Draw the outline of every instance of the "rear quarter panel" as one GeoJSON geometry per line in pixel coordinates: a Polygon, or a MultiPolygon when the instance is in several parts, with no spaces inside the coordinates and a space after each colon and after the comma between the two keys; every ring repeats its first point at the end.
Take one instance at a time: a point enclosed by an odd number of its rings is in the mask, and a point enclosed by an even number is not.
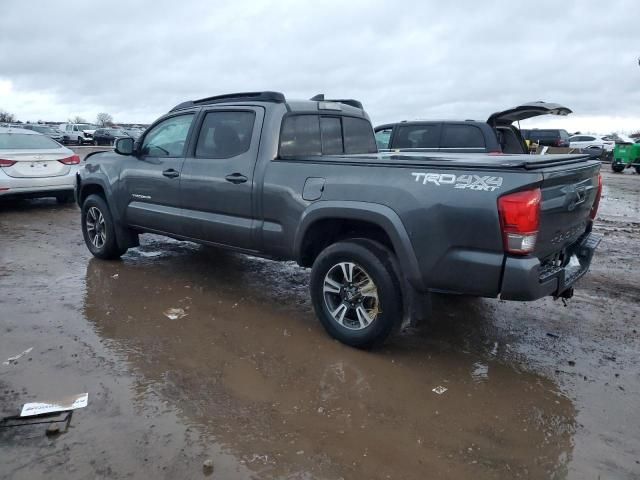
{"type": "Polygon", "coordinates": [[[363,204],[383,206],[396,214],[400,221],[400,236],[405,236],[414,252],[420,279],[411,278],[410,272],[404,272],[415,287],[420,290],[431,289],[495,297],[499,290],[501,270],[504,257],[497,207],[497,199],[499,195],[541,182],[541,174],[519,171],[515,173],[487,170],[432,168],[422,168],[418,166],[379,166],[374,163],[362,164],[331,163],[330,157],[322,157],[315,160],[276,160],[271,162],[265,172],[263,213],[264,217],[263,238],[265,249],[278,256],[291,257],[298,226],[310,207],[318,208],[322,202],[359,202],[363,204]],[[307,202],[301,197],[306,178],[325,178],[325,186],[320,199],[307,202]]]}

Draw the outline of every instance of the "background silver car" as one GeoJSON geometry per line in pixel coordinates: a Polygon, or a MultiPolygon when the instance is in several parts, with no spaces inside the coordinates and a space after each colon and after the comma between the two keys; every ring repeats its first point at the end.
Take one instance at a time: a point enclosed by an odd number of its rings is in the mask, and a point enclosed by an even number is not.
{"type": "Polygon", "coordinates": [[[79,167],[80,159],[74,152],[46,136],[35,131],[12,127],[8,128],[0,127],[0,199],[11,197],[25,198],[48,197],[54,197],[61,203],[71,202],[74,198],[75,175],[79,167]]]}

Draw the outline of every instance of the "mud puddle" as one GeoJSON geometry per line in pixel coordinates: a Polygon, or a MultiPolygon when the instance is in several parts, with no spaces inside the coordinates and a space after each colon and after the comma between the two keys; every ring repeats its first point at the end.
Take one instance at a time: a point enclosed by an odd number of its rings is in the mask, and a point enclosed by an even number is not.
{"type": "MultiPolygon", "coordinates": [[[[639,260],[622,222],[638,222],[633,215],[623,219],[603,215],[598,222],[611,228],[590,273],[568,306],[548,300],[525,304],[454,297],[435,297],[433,321],[398,337],[382,349],[371,353],[351,349],[329,339],[314,318],[307,295],[308,272],[291,264],[276,263],[150,236],[117,263],[90,259],[79,233],[78,210],[41,200],[0,207],[0,361],[33,347],[31,352],[8,366],[0,366],[0,415],[10,415],[25,402],[89,391],[89,406],[75,413],[69,432],[49,438],[40,427],[0,432],[0,478],[340,478],[585,478],[628,478],[640,473],[640,422],[634,412],[640,401],[638,307],[639,260]],[[201,467],[206,459],[212,460],[214,473],[201,467]],[[182,312],[172,319],[166,312],[182,312]]],[[[615,195],[627,198],[631,187],[613,187],[615,195]]],[[[624,206],[633,214],[632,197],[624,206]]]]}

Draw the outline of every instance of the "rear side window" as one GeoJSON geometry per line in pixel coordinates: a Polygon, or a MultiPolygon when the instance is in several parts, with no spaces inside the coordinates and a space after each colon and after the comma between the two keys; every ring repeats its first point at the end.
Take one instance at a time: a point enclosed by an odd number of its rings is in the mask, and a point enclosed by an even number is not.
{"type": "Polygon", "coordinates": [[[370,153],[378,153],[373,130],[370,122],[362,118],[348,117],[342,117],[343,122],[344,142],[345,153],[349,154],[370,153]]]}
{"type": "Polygon", "coordinates": [[[319,116],[315,115],[293,115],[285,118],[282,127],[280,143],[280,155],[283,157],[321,155],[320,127],[319,116]]]}
{"type": "Polygon", "coordinates": [[[38,134],[5,133],[0,135],[0,149],[50,149],[61,148],[58,143],[46,136],[38,134]]]}
{"type": "Polygon", "coordinates": [[[478,127],[471,125],[449,125],[445,124],[443,127],[443,131],[441,144],[441,148],[484,148],[485,146],[484,136],[482,132],[478,127]]]}
{"type": "Polygon", "coordinates": [[[220,111],[207,113],[203,122],[198,139],[196,150],[196,157],[215,158],[227,158],[239,155],[249,150],[255,121],[255,113],[250,111],[220,111]]]}
{"type": "Polygon", "coordinates": [[[422,125],[414,125],[400,126],[394,139],[393,144],[393,148],[439,148],[440,132],[440,124],[424,124],[422,125]]]}
{"type": "Polygon", "coordinates": [[[322,144],[322,153],[326,155],[337,154],[342,154],[344,151],[341,121],[339,117],[320,117],[321,142],[322,144]]]}

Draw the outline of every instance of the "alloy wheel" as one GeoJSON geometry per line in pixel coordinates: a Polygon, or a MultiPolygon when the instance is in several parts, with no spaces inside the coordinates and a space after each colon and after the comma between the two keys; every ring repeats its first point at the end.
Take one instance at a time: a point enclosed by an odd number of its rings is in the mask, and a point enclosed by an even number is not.
{"type": "Polygon", "coordinates": [[[326,306],[333,320],[343,327],[353,330],[361,330],[369,326],[377,317],[381,313],[377,287],[370,275],[358,264],[350,262],[342,262],[333,266],[326,274],[323,284],[323,295],[326,306]]]}
{"type": "Polygon", "coordinates": [[[87,233],[93,246],[99,249],[103,247],[106,241],[106,226],[104,217],[101,211],[97,207],[93,206],[88,209],[85,220],[87,233]]]}

